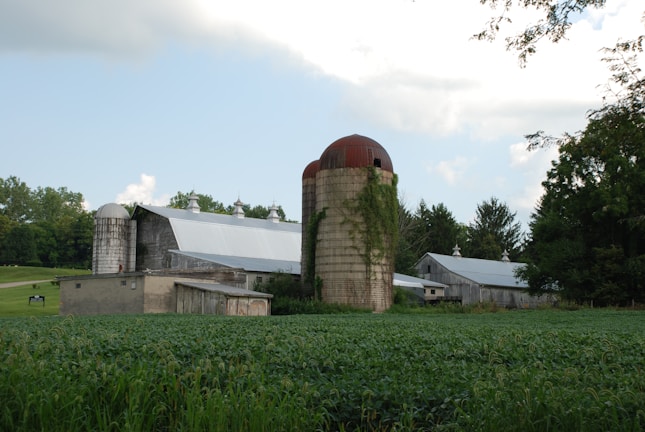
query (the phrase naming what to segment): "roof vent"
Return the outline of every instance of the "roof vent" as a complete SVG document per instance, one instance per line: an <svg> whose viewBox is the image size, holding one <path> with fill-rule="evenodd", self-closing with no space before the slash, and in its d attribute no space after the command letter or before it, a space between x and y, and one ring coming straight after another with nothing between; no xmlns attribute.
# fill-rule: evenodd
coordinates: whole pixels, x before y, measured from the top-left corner
<svg viewBox="0 0 645 432"><path fill-rule="evenodd" d="M270 207L270 212L267 218L269 220L274 223L278 223L280 221L280 217L277 211L278 209L275 205L275 203L274 202L271 208Z"/></svg>
<svg viewBox="0 0 645 432"><path fill-rule="evenodd" d="M506 251L508 250L504 250L502 254L502 256L501 261L506 262L510 262L509 255L510 254Z"/></svg>
<svg viewBox="0 0 645 432"><path fill-rule="evenodd" d="M460 258L461 256L460 252L460 248L457 243L453 249L453 253L452 256Z"/></svg>
<svg viewBox="0 0 645 432"><path fill-rule="evenodd" d="M235 208L233 212L233 216L239 218L243 218L245 217L243 207L244 203L238 198L237 200L234 204Z"/></svg>
<svg viewBox="0 0 645 432"><path fill-rule="evenodd" d="M186 209L191 212L196 213L200 213L200 208L197 202L199 198L195 193L191 193L190 198L189 196L189 201L188 205Z"/></svg>

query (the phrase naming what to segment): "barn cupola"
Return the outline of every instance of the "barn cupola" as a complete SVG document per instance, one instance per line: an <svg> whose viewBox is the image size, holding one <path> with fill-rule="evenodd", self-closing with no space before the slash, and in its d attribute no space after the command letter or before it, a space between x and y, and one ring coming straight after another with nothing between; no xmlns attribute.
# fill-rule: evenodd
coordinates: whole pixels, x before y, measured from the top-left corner
<svg viewBox="0 0 645 432"><path fill-rule="evenodd" d="M460 247L456 244L453 249L453 251L452 256L454 257L461 258Z"/></svg>
<svg viewBox="0 0 645 432"><path fill-rule="evenodd" d="M510 262L509 254L507 250L504 250L502 254L502 256L501 261L506 262Z"/></svg>
<svg viewBox="0 0 645 432"><path fill-rule="evenodd" d="M245 217L244 211L243 208L244 203L238 197L237 201L234 203L235 207L235 208L233 212L233 216L241 219Z"/></svg>
<svg viewBox="0 0 645 432"><path fill-rule="evenodd" d="M278 223L280 221L280 217L277 211L278 209L275 204L274 202L270 209L269 215L268 215L267 219L274 223Z"/></svg>
<svg viewBox="0 0 645 432"><path fill-rule="evenodd" d="M189 201L188 205L186 209L191 212L196 213L200 213L200 206L198 205L198 201L199 197L193 192L189 197Z"/></svg>

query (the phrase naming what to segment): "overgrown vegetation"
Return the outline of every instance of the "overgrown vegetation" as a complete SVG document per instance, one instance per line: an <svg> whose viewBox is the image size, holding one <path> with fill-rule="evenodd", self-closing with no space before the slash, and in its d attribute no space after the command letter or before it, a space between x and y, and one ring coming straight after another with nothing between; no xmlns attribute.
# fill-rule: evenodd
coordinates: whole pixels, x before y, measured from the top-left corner
<svg viewBox="0 0 645 432"><path fill-rule="evenodd" d="M280 430L411 431L542 431L546 430L637 431L645 427L645 331L642 326L642 313L602 310L573 312L537 311L473 314L412 315L387 314L269 317L239 317L176 315L29 318L0 319L0 429L13 431L126 430L276 431Z"/></svg>
<svg viewBox="0 0 645 432"><path fill-rule="evenodd" d="M324 209L319 212L314 212L306 223L306 242L305 246L306 256L305 270L303 276L302 274L304 284L311 287L319 300L320 298L316 289L315 262L316 264L316 250L318 239L318 232L320 223L326 216L326 209Z"/></svg>
<svg viewBox="0 0 645 432"><path fill-rule="evenodd" d="M274 296L271 302L271 315L319 314L325 314L371 312L371 309L364 309L355 307L348 305L324 303L318 295L312 297L303 295L301 283L291 275L286 273L278 272L273 274L268 280L254 287L255 290L272 294Z"/></svg>
<svg viewBox="0 0 645 432"><path fill-rule="evenodd" d="M349 214L360 214L360 220L349 217L343 221L352 225L350 233L354 242L354 246L360 254L367 268L367 278L371 278L374 265L384 261L392 263L392 272L393 270L398 239L398 206L397 187L398 177L394 174L391 185L382 181L382 175L372 166L366 167L367 183L357 196L356 200L347 201L343 204L352 210Z"/></svg>

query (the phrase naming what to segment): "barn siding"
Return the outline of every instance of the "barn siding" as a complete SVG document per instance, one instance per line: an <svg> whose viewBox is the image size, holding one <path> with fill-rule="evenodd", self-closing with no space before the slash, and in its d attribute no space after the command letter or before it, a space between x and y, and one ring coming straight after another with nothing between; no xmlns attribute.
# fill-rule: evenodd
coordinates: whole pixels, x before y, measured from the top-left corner
<svg viewBox="0 0 645 432"><path fill-rule="evenodd" d="M168 219L139 207L135 215L137 222L136 263L136 271L142 271L149 269L167 269L171 268L172 257L169 251L179 249L173 230Z"/></svg>
<svg viewBox="0 0 645 432"><path fill-rule="evenodd" d="M417 269L422 278L445 284L449 286L445 289L445 296L454 296L461 297L464 305L482 302L494 303L502 307L517 308L534 308L541 304L552 302L552 296L543 295L541 296L531 296L526 289L512 287L490 286L483 286L471 280L454 273L435 261L427 255L417 264Z"/></svg>

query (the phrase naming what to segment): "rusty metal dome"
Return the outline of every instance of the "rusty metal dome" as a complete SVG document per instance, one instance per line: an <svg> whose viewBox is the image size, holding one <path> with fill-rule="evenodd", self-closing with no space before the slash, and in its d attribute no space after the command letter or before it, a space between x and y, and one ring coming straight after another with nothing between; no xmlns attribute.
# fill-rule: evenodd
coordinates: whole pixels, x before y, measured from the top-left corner
<svg viewBox="0 0 645 432"><path fill-rule="evenodd" d="M315 178L315 177L317 173L320 169L320 163L319 159L314 161L310 162L305 168L302 175L302 179Z"/></svg>
<svg viewBox="0 0 645 432"><path fill-rule="evenodd" d="M332 143L322 154L319 161L319 170L342 168L354 168L374 166L393 173L393 164L387 152L379 143L372 139L361 135L354 134L346 137L341 138Z"/></svg>

